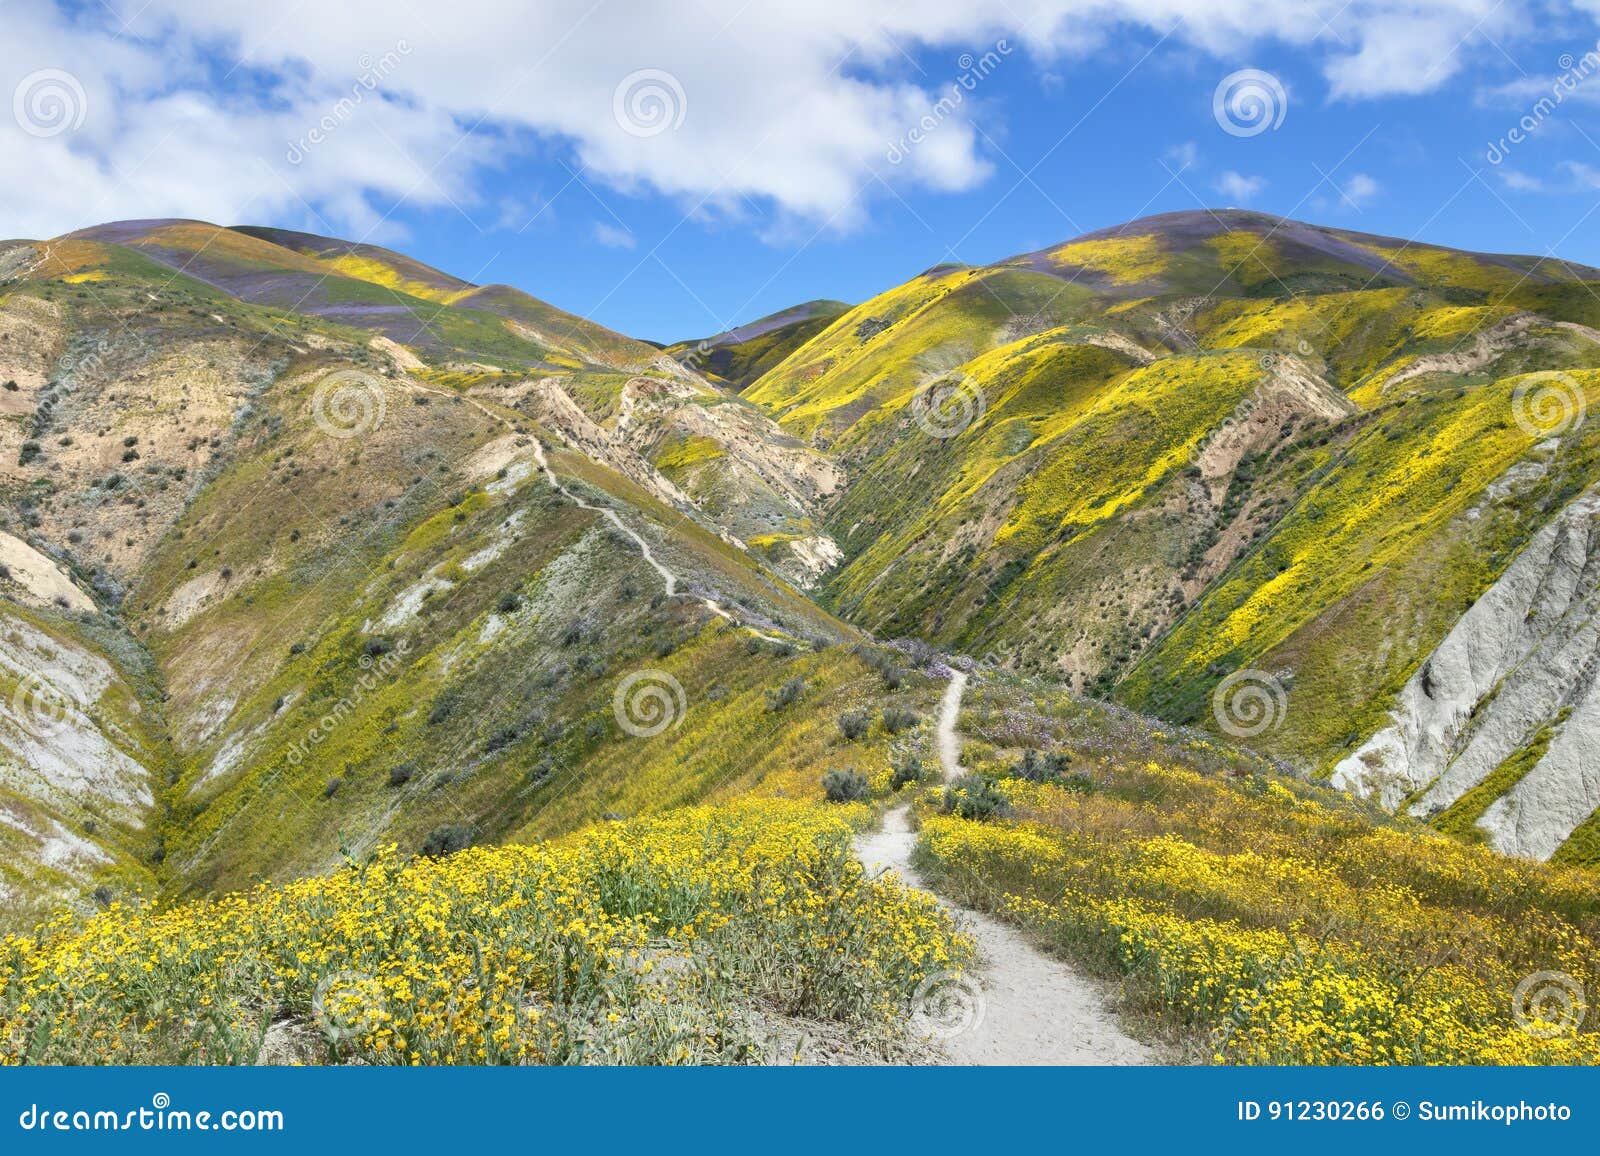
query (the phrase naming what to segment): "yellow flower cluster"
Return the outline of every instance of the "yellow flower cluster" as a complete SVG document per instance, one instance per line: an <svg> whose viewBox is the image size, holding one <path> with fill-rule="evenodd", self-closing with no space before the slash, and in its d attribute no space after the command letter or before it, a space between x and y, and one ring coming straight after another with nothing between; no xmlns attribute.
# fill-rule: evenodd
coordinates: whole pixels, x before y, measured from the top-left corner
<svg viewBox="0 0 1600 1156"><path fill-rule="evenodd" d="M1016 819L986 825L931 815L924 821L920 853L939 883L1024 925L1085 966L1122 979L1130 1005L1191 1042L1195 1055L1210 1062L1277 1064L1600 1064L1600 1016L1588 1011L1600 993L1600 895L1582 874L1516 861L1417 830L1376 827L1349 809L1268 780L1238 782L1150 765L1118 769L1088 792L1007 780Z"/></svg>
<svg viewBox="0 0 1600 1156"><path fill-rule="evenodd" d="M275 1034L298 1033L306 1061L358 1059L372 1063L739 1063L759 1056L755 1009L840 1022L879 1043L891 1040L899 1010L924 977L967 959L971 949L935 902L890 880L867 878L849 850L864 808L821 809L796 802L766 801L591 828L556 844L473 849L442 859L401 860L392 849L332 875L161 910L114 909L86 921L66 917L0 945L0 1058L13 1062L218 1063L255 1061Z"/></svg>

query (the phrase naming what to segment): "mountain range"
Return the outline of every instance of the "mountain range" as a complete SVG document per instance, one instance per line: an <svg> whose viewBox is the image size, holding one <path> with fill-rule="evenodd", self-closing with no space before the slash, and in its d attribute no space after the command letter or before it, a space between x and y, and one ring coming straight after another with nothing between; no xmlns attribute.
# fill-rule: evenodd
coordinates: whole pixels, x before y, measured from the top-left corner
<svg viewBox="0 0 1600 1156"><path fill-rule="evenodd" d="M1459 837L1525 857L1588 865L1600 860L1600 695L1595 691L1600 435L1586 413L1600 380L1600 271L1551 259L1474 254L1232 210L1150 217L986 266L939 265L858 305L814 300L726 332L656 348L502 285L476 286L386 249L282 230L173 220L117 222L50 240L0 242L0 848L0 883L13 916L135 889L197 894L315 873L378 846L522 841L711 798L816 794L844 713L935 710L946 663L1106 702L1146 738L1185 728Z"/></svg>

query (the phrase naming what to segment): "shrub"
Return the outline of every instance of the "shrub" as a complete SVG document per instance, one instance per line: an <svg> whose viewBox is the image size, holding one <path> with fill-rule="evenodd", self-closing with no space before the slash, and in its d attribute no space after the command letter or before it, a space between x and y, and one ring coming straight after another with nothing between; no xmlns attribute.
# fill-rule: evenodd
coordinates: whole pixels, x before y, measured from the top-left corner
<svg viewBox="0 0 1600 1156"><path fill-rule="evenodd" d="M892 735L897 735L915 726L921 721L919 716L911 709L900 706L891 706L883 708L882 717L885 728Z"/></svg>
<svg viewBox="0 0 1600 1156"><path fill-rule="evenodd" d="M907 785L921 781L924 771L922 762L917 756L908 754L893 761L890 782L891 789L898 791Z"/></svg>
<svg viewBox="0 0 1600 1156"><path fill-rule="evenodd" d="M501 596L497 604L497 612L504 614L514 613L522 607L522 601L520 595L514 592L509 592Z"/></svg>
<svg viewBox="0 0 1600 1156"><path fill-rule="evenodd" d="M18 461L18 465L26 465L40 456L41 450L38 441L28 440L21 444Z"/></svg>
<svg viewBox="0 0 1600 1156"><path fill-rule="evenodd" d="M416 770L415 762L407 761L391 767L388 773L388 782L391 787L401 787L411 780Z"/></svg>
<svg viewBox="0 0 1600 1156"><path fill-rule="evenodd" d="M1011 812L1009 801L992 779L976 774L966 774L945 788L942 808L944 812L965 819L981 821L993 818L1006 818Z"/></svg>
<svg viewBox="0 0 1600 1156"><path fill-rule="evenodd" d="M767 691L767 710L772 711L780 710L798 700L805 690L806 683L804 679L797 677L788 680L778 688Z"/></svg>
<svg viewBox="0 0 1600 1156"><path fill-rule="evenodd" d="M1070 760L1066 754L1058 752L1042 755L1037 750L1029 749L1018 763L1012 766L1009 773L1014 777L1037 783L1056 782L1062 779L1066 773Z"/></svg>
<svg viewBox="0 0 1600 1156"><path fill-rule="evenodd" d="M870 785L865 775L853 769L831 769L821 779L826 799L833 803L844 803L864 801L870 797Z"/></svg>
<svg viewBox="0 0 1600 1156"><path fill-rule="evenodd" d="M421 855L430 858L442 858L466 849L472 845L475 835L475 829L470 824L451 824L436 828L426 837L421 848Z"/></svg>
<svg viewBox="0 0 1600 1156"><path fill-rule="evenodd" d="M845 738L850 741L856 741L866 736L870 728L870 717L865 711L846 711L839 715L837 721L839 729Z"/></svg>
<svg viewBox="0 0 1600 1156"><path fill-rule="evenodd" d="M452 688L442 692L433 703L426 722L431 726L441 724L450 717L456 705L457 695L456 690Z"/></svg>
<svg viewBox="0 0 1600 1156"><path fill-rule="evenodd" d="M486 754L492 754L516 742L521 736L520 730L516 725L498 728L485 742L484 750Z"/></svg>
<svg viewBox="0 0 1600 1156"><path fill-rule="evenodd" d="M388 653L393 649L393 642L387 638L379 636L368 639L363 648L363 653L370 658L378 657Z"/></svg>

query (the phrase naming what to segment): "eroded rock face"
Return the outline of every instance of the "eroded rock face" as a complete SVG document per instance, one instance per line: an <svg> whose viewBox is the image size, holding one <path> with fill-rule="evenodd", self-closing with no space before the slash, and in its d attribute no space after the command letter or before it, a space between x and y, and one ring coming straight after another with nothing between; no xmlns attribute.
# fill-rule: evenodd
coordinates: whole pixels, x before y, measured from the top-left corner
<svg viewBox="0 0 1600 1156"><path fill-rule="evenodd" d="M74 896L104 868L123 861L145 827L155 801L142 745L130 731L133 700L108 660L64 633L48 631L0 605L0 762L0 899Z"/></svg>
<svg viewBox="0 0 1600 1156"><path fill-rule="evenodd" d="M1388 725L1333 770L1333 785L1377 799L1391 811L1411 800L1410 814L1426 817L1451 806L1543 735L1549 745L1527 773L1489 806L1477 823L1499 851L1546 859L1600 806L1600 693L1595 686L1600 660L1600 486L1574 500L1535 535L1494 586L1471 607L1401 691Z"/></svg>

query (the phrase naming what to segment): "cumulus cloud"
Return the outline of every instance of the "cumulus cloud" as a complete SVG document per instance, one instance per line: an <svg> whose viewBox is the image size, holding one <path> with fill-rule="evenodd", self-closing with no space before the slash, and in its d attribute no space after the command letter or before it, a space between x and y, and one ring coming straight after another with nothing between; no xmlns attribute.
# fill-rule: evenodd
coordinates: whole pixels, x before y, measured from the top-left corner
<svg viewBox="0 0 1600 1156"><path fill-rule="evenodd" d="M604 246L614 248L632 249L637 244L633 234L624 228L603 222L596 222L593 228L593 234L597 242Z"/></svg>
<svg viewBox="0 0 1600 1156"><path fill-rule="evenodd" d="M1371 201L1380 191L1380 184L1368 174L1357 172L1347 179L1340 189L1341 199L1352 207L1359 207Z"/></svg>
<svg viewBox="0 0 1600 1156"><path fill-rule="evenodd" d="M1222 173L1216 183L1216 189L1234 205L1243 205L1255 198L1265 187L1267 182L1263 177L1251 175L1247 176L1234 171L1229 170Z"/></svg>
<svg viewBox="0 0 1600 1156"><path fill-rule="evenodd" d="M879 184L953 191L974 187L992 171L973 119L984 100L983 81L962 85L975 60L1066 75L1111 35L1169 36L1233 66L1262 43L1295 46L1319 60L1336 99L1435 89L1467 64L1485 36L1514 37L1532 0L1354 0L1322 26L1299 5L1263 5L1255 0L1035 0L818 0L799 6L712 0L670 5L640 0L475 0L446 7L354 0L291 12L246 0L101 0L99 4L11 5L0 55L0 96L47 69L71 72L82 123L53 135L0 113L0 233L44 236L108 218L183 214L228 222L313 214L342 229L379 234L397 204L446 208L490 228L502 213L474 196L479 173L534 149L560 149L593 180L623 191L665 194L700 216L764 214L845 229L859 223ZM894 164L889 152L913 127L934 123Z"/></svg>

